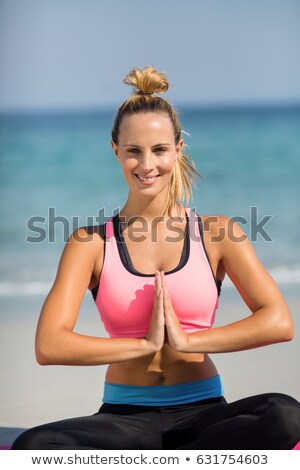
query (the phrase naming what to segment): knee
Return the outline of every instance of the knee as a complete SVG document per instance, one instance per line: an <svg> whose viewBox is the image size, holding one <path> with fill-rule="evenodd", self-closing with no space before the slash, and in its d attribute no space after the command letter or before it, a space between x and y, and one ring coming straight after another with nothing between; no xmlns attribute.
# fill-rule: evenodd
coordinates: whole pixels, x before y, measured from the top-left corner
<svg viewBox="0 0 300 470"><path fill-rule="evenodd" d="M300 438L300 403L289 395L278 393L267 394L268 402L268 420L271 432L275 435L280 435L285 443L286 447L284 448L291 448Z"/></svg>
<svg viewBox="0 0 300 470"><path fill-rule="evenodd" d="M13 450L40 450L47 449L51 443L55 438L54 433L48 430L43 428L43 426L40 426L33 428L26 431L20 435L18 437L14 442L11 448Z"/></svg>
<svg viewBox="0 0 300 470"><path fill-rule="evenodd" d="M290 396L282 393L270 393L265 395L267 396L269 408L271 412L278 416L278 418L284 418L282 419L290 418L293 416L295 416L299 422L300 414L300 404L297 400Z"/></svg>

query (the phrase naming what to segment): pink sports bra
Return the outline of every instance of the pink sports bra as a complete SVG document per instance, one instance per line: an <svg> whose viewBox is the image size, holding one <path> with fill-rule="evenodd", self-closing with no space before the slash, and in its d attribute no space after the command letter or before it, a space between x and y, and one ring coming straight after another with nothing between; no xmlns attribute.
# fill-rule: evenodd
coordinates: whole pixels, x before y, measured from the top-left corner
<svg viewBox="0 0 300 470"><path fill-rule="evenodd" d="M132 264L120 226L118 214L109 219L105 226L105 246L103 266L99 285L91 291L106 330L110 337L144 337L148 330L153 304L155 274L144 274L136 271ZM181 258L177 267L164 274L171 298L172 304L184 331L189 332L194 332L210 328L214 322L222 281L215 277L211 268L203 242L203 231L201 217L189 208L185 208L186 218L186 225L184 245Z"/></svg>

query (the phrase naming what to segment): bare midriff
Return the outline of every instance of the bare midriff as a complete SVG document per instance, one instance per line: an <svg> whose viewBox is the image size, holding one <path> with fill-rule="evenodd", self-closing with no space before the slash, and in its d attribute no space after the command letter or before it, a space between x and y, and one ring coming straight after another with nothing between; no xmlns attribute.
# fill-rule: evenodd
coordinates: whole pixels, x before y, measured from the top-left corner
<svg viewBox="0 0 300 470"><path fill-rule="evenodd" d="M105 380L110 383L120 384L150 386L161 385L172 385L189 382L196 381L214 376L219 374L214 364L207 354L191 353L182 353L174 351L171 347L165 344L159 352L139 358L133 360L110 364L108 367Z"/></svg>

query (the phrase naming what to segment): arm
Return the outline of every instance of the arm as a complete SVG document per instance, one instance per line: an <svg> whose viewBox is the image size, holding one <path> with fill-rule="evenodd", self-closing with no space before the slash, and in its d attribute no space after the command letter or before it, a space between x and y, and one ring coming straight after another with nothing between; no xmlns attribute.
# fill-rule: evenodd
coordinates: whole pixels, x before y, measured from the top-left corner
<svg viewBox="0 0 300 470"><path fill-rule="evenodd" d="M254 249L239 225L226 217L220 215L218 226L218 234L223 233L223 239L219 242L219 259L228 275L252 313L248 317L225 326L215 328L195 333L185 334L181 328L178 320L171 306L171 302L166 293L165 303L168 307L166 311L168 317L166 321L169 341L171 346L183 352L219 353L245 350L279 342L288 341L293 338L293 324L288 307L278 287L273 279L256 256Z"/></svg>
<svg viewBox="0 0 300 470"><path fill-rule="evenodd" d="M37 328L35 346L37 362L43 365L55 364L68 365L98 365L128 360L149 354L155 350L151 334L148 340L141 338L102 338L83 335L73 331L79 312L80 306L91 279L94 270L95 260L102 256L104 242L97 234L87 235L85 229L81 228L74 232L69 239L62 254L54 284L47 297L42 308Z"/></svg>

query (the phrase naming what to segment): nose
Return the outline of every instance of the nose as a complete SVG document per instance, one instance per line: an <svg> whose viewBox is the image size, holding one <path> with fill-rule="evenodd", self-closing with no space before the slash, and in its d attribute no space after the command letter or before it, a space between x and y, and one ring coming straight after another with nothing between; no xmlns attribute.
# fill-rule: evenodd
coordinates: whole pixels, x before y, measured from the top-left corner
<svg viewBox="0 0 300 470"><path fill-rule="evenodd" d="M141 160L140 161L140 166L142 170L146 172L150 172L155 166L155 163L153 157L150 152L148 153L145 152L142 156Z"/></svg>

